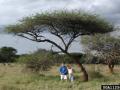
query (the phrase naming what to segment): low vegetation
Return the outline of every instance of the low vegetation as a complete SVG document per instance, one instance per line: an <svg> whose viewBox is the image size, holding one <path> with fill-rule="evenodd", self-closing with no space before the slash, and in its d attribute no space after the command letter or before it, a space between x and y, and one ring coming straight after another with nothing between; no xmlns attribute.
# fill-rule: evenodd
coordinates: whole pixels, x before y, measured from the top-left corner
<svg viewBox="0 0 120 90"><path fill-rule="evenodd" d="M120 53L118 49L119 45L118 41L116 41L115 40L117 39L111 39L109 36L107 41L106 37L98 40L99 36L98 34L103 34L111 32L115 30L114 25L113 25L100 17L94 14L76 11L56 11L52 12L48 12L37 14L39 13L24 18L14 25L10 25L6 27L6 31L8 32L36 42L46 42L50 44L51 44L51 51L42 50L38 50L37 52L27 55L22 55L18 58L16 60L17 63L9 66L2 66L0 67L6 69L5 71L1 72L1 83L0 88L3 90L100 90L102 84L119 84L120 80L117 79L120 78L120 74L117 72L120 72L120 68L119 65L114 66L115 63L111 62L116 60L117 59L119 60L120 58L118 58ZM72 64L75 70L74 77L75 75L75 80L74 82L70 82L69 80L64 82L60 81L58 69L60 68L57 66L64 62L66 64L70 63ZM88 55L88 53L83 54L79 53L78 54L69 52L70 48L70 47L75 41L80 39L80 37L88 36L88 39L83 41L87 42L89 43L85 43L81 42L91 51ZM60 44L46 36L45 34L46 32L53 36L57 37L61 43L62 44ZM114 73L110 74L108 69L105 64L109 64L107 66L114 67ZM56 47L58 50L64 54L60 54L56 52L51 52L53 51L53 47ZM98 62L102 59L104 61L108 61L108 63L104 63L104 65L100 64L102 62ZM98 52L103 54L100 57L100 54L94 55ZM115 53L115 58L113 58L113 53ZM94 38L95 34L98 37ZM103 58L102 57L104 57L108 59L106 60ZM76 68L76 64L80 67L78 68L77 66ZM109 43L110 47L107 47ZM110 51L114 51L110 53L109 54ZM32 73L34 72L32 71L36 72L38 73ZM113 45L114 40L115 44ZM108 55L106 56L108 57L104 56L103 55ZM113 68L111 69L113 72ZM30 72L27 71L30 70ZM90 43L89 41L90 38ZM107 53L106 51L107 48ZM103 51L98 51L101 50ZM96 53L93 52L95 51Z"/></svg>
<svg viewBox="0 0 120 90"><path fill-rule="evenodd" d="M24 68L25 66L22 64L13 64L4 66L3 64L0 64L0 90L101 90L101 85L108 84L119 84L120 80L119 81L120 75L120 67L119 65L115 66L115 73L113 75L109 74L107 66L103 65L96 65L96 66L91 64L87 65L85 65L87 72L88 70L89 78L90 80L88 82L84 82L83 83L82 78L83 80L81 71L79 71L76 65L73 65L73 66L75 70L75 81L73 83L68 81L61 81L60 79L58 69L60 68L57 66L53 66L49 71L45 71L41 74L42 73L38 74L34 73L25 71ZM94 68L96 68L97 66L98 70Z"/></svg>

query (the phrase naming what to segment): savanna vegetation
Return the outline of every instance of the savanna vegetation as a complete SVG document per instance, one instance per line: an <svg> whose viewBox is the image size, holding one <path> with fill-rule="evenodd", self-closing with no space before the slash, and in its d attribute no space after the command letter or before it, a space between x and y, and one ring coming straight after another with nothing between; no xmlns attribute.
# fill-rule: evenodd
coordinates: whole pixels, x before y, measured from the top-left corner
<svg viewBox="0 0 120 90"><path fill-rule="evenodd" d="M7 47L0 48L0 61L11 62L13 62L8 65L4 65L0 64L0 90L101 90L101 84L119 84L120 80L119 81L120 75L120 67L119 63L120 59L120 38L115 38L109 35L109 33L115 30L114 26L97 15L84 12L76 11L55 11L53 12L47 12L23 18L20 22L14 25L10 25L6 27L6 31L13 34L17 35L35 42L42 43L46 42L51 44L51 50L40 49L30 54L19 55L16 55L17 51L16 49ZM63 62L67 64L71 63L73 65L75 78L74 82L66 81L60 81L59 68L60 64ZM69 52L71 45L77 40L84 45L84 53L73 53ZM57 38L62 42L60 44L54 41L45 35L45 33L49 33ZM53 51L53 47L56 47L60 50L57 52ZM4 61L2 58L4 55ZM86 80L88 82L82 82ZM80 37L82 39L80 42Z"/></svg>
<svg viewBox="0 0 120 90"><path fill-rule="evenodd" d="M115 64L119 64L120 62L120 39L118 38L113 37L108 34L104 35L99 34L92 36L86 36L81 38L83 39L82 42L87 48L85 49L90 53L91 53L95 56L99 57L100 60L98 61L105 63L103 64L107 64L110 72L113 73L114 71L113 69Z"/></svg>
<svg viewBox="0 0 120 90"><path fill-rule="evenodd" d="M84 79L84 81L88 81L88 74L86 71L86 70L82 64L81 62L80 64L80 59L81 55L74 55L69 52L69 49L73 42L78 38L80 38L80 36L89 35L93 35L96 33L107 33L113 31L114 29L113 25L112 25L103 19L99 17L96 15L83 12L76 11L55 11L53 12L49 12L38 14L31 16L23 18L19 23L15 25L11 25L6 28L8 32L13 33L17 35L33 41L38 42L45 42L49 43L53 46L57 47L61 52L67 55L76 61L76 62L81 69L83 73ZM60 40L61 42L61 44L59 44L45 36L44 33L48 33L54 36Z"/></svg>
<svg viewBox="0 0 120 90"><path fill-rule="evenodd" d="M5 63L3 64L8 63L14 62L17 57L20 57L16 54L17 52L18 51L14 48L10 47L4 47L0 48L0 63Z"/></svg>
<svg viewBox="0 0 120 90"><path fill-rule="evenodd" d="M79 71L78 67L75 65L73 65L73 66L75 70L75 80L74 82L66 81L61 81L59 75L58 71L59 67L57 66L53 66L49 71L45 71L38 74L38 73L29 72L24 69L26 67L22 64L13 64L4 66L3 64L0 64L0 90L101 90L101 85L116 84L118 85L120 81L120 66L118 65L117 64L114 68L114 74L110 74L107 66L105 65L100 64L96 65L94 64L84 65L89 75L89 81L87 82L83 82L83 76L81 71ZM98 70L95 69L96 66Z"/></svg>

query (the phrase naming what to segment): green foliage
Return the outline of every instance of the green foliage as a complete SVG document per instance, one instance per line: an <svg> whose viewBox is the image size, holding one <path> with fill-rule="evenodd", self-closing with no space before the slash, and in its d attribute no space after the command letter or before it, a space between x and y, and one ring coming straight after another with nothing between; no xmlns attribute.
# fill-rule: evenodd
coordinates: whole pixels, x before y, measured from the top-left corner
<svg viewBox="0 0 120 90"><path fill-rule="evenodd" d="M104 34L103 36L102 34L96 34L92 36L84 36L82 37L82 42L84 45L87 45L87 48L88 46L91 46L91 49L92 49L92 47L95 47L93 49L98 50L98 48L103 48L103 46L105 46L107 44L108 45L108 44L114 46L113 44L116 44L119 45L120 42L120 39L117 38L115 38L111 36L109 34ZM90 47L89 47L90 48ZM95 48L96 47L96 48Z"/></svg>
<svg viewBox="0 0 120 90"><path fill-rule="evenodd" d="M15 60L19 63L26 63L34 60L34 58L36 63L37 61L35 60L48 60L54 64L55 65L60 65L62 63L67 63L65 64L72 63L76 63L74 59L73 59L69 56L65 54L59 54L49 51L42 49L40 49L35 52L31 54L26 55L22 55L17 59ZM85 56L83 54L79 53L71 53L71 55L75 55L73 56L78 55L80 56L80 61L81 63L85 63L85 58L84 60Z"/></svg>
<svg viewBox="0 0 120 90"><path fill-rule="evenodd" d="M102 60L97 56L95 56L89 52L88 52L82 57L83 63L88 64L97 64L104 63L103 60Z"/></svg>
<svg viewBox="0 0 120 90"><path fill-rule="evenodd" d="M36 72L41 71L45 71L49 69L50 69L53 64L52 61L51 61L48 59L43 59L39 60L39 58L31 58L30 60L26 62L26 68L30 69L31 70Z"/></svg>
<svg viewBox="0 0 120 90"><path fill-rule="evenodd" d="M82 43L87 47L88 51L96 51L96 53L93 53L103 59L107 60L111 60L115 62L113 63L118 63L119 60L120 62L120 39L112 37L113 36L107 35L95 34L97 35L91 36L86 36L82 37Z"/></svg>
<svg viewBox="0 0 120 90"><path fill-rule="evenodd" d="M11 47L3 47L1 48L0 49L0 62L6 63L15 61L15 58L17 58L17 54L16 56L17 50Z"/></svg>
<svg viewBox="0 0 120 90"><path fill-rule="evenodd" d="M51 68L52 65L53 67L53 63L52 56L51 57L50 53L34 53L34 54L22 56L17 60L19 64L20 63L25 63L26 68L36 72L43 71L45 71Z"/></svg>
<svg viewBox="0 0 120 90"><path fill-rule="evenodd" d="M50 30L54 31L54 28L51 26L55 26L56 29L57 27L58 32L62 35L69 35L74 32L84 34L102 33L108 32L113 30L113 26L107 22L103 19L97 16L98 15L90 14L85 12L75 11L77 12L73 11L55 11L53 12L47 12L39 14L37 14L33 16L23 18L20 22L21 23L19 23L15 25L11 25L7 27L7 31L14 33L21 33L28 32L32 30L33 31L37 30L39 27L39 33L44 31L48 31L48 29ZM43 29L46 28L47 28L47 29Z"/></svg>
<svg viewBox="0 0 120 90"><path fill-rule="evenodd" d="M20 57L16 59L16 63L17 62L22 64L23 63L25 63L30 60L33 56L31 55L21 55Z"/></svg>
<svg viewBox="0 0 120 90"><path fill-rule="evenodd" d="M55 11L53 12L47 12L39 14L38 14L28 17L23 18L20 22L15 25L11 25L5 28L9 33L13 33L18 35L19 36L26 38L33 41L40 42L45 42L49 43L58 48L61 52L66 54L70 56L74 56L76 55L71 55L68 51L70 47L70 46L75 40L77 38L82 35L89 35L97 33L105 33L110 32L114 30L114 27L109 23L103 19L95 15L88 13L76 11ZM52 35L57 37L62 43L63 44L59 44L52 40L48 37L43 34L46 32ZM35 61L40 59L38 58L33 58L32 63L30 62L31 66L33 62L37 62L39 64L44 63L46 63L41 61L39 62ZM70 57L63 57L65 58L61 61L67 60L66 61L70 60L70 62L75 62L71 59L68 58ZM40 60L44 60L47 62L46 60L50 60L45 58ZM54 57L55 58L59 56ZM81 57L81 56L79 57L80 59ZM38 66L40 65L35 65ZM77 57L79 56L75 56ZM58 60L57 58L56 60ZM83 62L82 60L81 62Z"/></svg>

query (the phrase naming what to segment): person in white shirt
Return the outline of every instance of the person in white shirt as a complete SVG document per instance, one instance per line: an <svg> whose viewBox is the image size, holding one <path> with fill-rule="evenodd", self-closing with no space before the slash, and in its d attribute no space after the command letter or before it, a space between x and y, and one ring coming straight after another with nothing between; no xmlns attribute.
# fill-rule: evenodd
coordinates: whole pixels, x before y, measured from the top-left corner
<svg viewBox="0 0 120 90"><path fill-rule="evenodd" d="M71 65L69 63L67 66L69 78L70 81L73 81L74 79L73 73L73 69Z"/></svg>

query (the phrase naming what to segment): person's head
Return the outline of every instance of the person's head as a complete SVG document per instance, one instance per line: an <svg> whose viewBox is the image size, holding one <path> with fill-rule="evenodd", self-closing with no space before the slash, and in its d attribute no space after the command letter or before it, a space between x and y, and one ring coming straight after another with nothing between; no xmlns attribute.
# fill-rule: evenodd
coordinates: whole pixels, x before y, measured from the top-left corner
<svg viewBox="0 0 120 90"><path fill-rule="evenodd" d="M69 63L67 66L68 69L71 69L71 65Z"/></svg>
<svg viewBox="0 0 120 90"><path fill-rule="evenodd" d="M64 62L63 64L62 62L61 66L65 66Z"/></svg>

